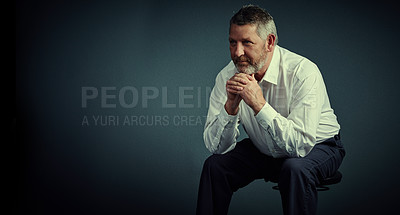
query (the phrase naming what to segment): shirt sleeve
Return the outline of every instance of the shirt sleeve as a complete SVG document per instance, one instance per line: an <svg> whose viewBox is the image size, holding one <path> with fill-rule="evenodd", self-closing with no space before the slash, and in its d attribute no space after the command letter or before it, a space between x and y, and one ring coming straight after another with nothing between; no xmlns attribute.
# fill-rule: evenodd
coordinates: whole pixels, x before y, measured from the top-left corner
<svg viewBox="0 0 400 215"><path fill-rule="evenodd" d="M227 97L225 89L225 82L223 79L221 74L219 74L216 79L216 83L211 93L210 98L210 103L206 122L203 135L204 140L206 147L211 153L216 154L223 154L231 150L235 147L237 137L240 135L238 127L239 123L239 114L235 115L229 115L226 111L224 107Z"/></svg>
<svg viewBox="0 0 400 215"><path fill-rule="evenodd" d="M270 148L277 148L286 153L286 156L291 157L305 157L312 149L316 142L316 134L319 123L321 112L325 97L324 98L325 86L321 75L315 64L309 63L300 67L299 70L306 70L306 77L296 76L291 92L292 98L288 101L290 102L289 109L290 109L289 114L286 118L280 114L270 105L266 103L260 112L255 116L257 121L263 129L266 135L268 135L273 139L272 143L268 143Z"/></svg>

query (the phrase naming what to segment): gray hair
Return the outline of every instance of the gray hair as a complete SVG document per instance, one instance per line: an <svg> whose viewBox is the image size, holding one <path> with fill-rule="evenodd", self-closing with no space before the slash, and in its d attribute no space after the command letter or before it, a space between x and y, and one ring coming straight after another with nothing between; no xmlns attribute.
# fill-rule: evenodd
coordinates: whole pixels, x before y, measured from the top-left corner
<svg viewBox="0 0 400 215"><path fill-rule="evenodd" d="M268 35L272 34L275 35L276 39L274 44L276 45L278 42L278 37L276 27L272 16L265 10L257 6L251 5L244 5L238 12L234 14L230 21L230 28L232 24L241 25L245 25L249 24L258 26L257 27L257 33L259 37L265 41L267 39Z"/></svg>

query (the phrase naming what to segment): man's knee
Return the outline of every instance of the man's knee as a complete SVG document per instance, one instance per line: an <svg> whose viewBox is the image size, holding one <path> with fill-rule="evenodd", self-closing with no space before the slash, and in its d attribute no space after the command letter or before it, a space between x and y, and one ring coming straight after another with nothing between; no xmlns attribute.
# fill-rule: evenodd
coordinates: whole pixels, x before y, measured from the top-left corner
<svg viewBox="0 0 400 215"><path fill-rule="evenodd" d="M222 155L216 154L214 154L210 156L205 160L203 167L203 170L210 171L208 172L213 173L215 171L219 171L221 169L222 165Z"/></svg>
<svg viewBox="0 0 400 215"><path fill-rule="evenodd" d="M289 158L284 161L282 165L282 172L290 172L299 173L303 171L305 165L303 164L305 163L300 160L302 159L294 158Z"/></svg>
<svg viewBox="0 0 400 215"><path fill-rule="evenodd" d="M305 181L313 181L316 179L315 175L312 171L309 163L300 158L292 158L288 159L283 162L280 177L283 178L290 178L291 180L302 179L309 179Z"/></svg>

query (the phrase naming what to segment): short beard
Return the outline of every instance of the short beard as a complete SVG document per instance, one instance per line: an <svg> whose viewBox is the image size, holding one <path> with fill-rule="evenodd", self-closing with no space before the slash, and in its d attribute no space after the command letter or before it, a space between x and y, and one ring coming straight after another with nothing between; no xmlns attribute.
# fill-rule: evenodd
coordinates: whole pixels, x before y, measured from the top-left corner
<svg viewBox="0 0 400 215"><path fill-rule="evenodd" d="M250 64L246 67L240 67L238 64L239 57L234 60L235 66L239 72L240 73L244 73L250 75L255 74L259 71L260 71L267 61L267 53L265 49L264 49L262 54L257 62L251 62L247 57L243 56L240 57L244 58L243 57L249 60L246 61Z"/></svg>

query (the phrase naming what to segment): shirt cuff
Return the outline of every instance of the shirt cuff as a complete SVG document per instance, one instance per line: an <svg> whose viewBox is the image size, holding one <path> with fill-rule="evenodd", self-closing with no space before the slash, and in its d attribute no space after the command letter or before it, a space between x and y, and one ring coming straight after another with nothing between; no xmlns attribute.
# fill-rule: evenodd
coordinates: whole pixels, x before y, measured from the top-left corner
<svg viewBox="0 0 400 215"><path fill-rule="evenodd" d="M224 107L225 106L223 106L218 117L220 121L226 128L230 128L235 126L237 124L238 120L238 114L234 115L229 115L226 111Z"/></svg>
<svg viewBox="0 0 400 215"><path fill-rule="evenodd" d="M265 103L265 104L261 110L259 111L255 117L258 122L265 127L267 127L271 125L274 118L277 116L278 112L273 109L268 103Z"/></svg>

